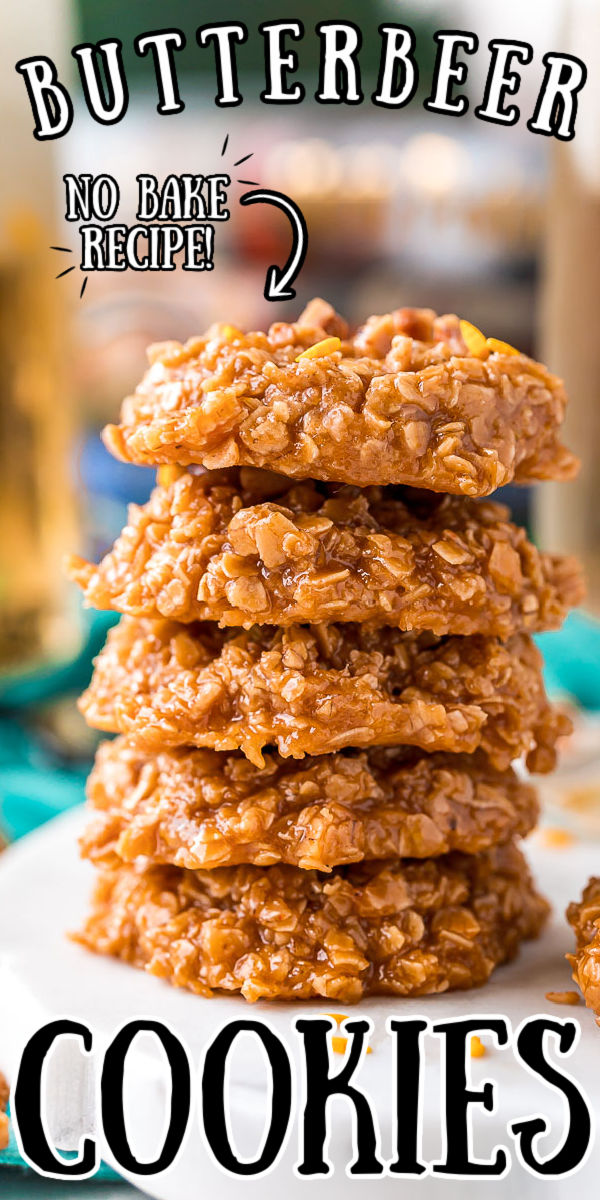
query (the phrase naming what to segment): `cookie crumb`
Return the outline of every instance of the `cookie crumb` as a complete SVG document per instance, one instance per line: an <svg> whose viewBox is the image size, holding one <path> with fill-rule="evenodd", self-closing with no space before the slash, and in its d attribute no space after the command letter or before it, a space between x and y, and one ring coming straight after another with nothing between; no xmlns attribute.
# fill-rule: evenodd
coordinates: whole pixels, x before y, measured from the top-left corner
<svg viewBox="0 0 600 1200"><path fill-rule="evenodd" d="M585 1003L600 1018L600 976L598 970L598 964L600 960L600 877L591 877L584 889L580 903L571 903L566 911L567 918L574 931L576 938L575 953L566 956L573 970L573 979L580 989Z"/></svg>
<svg viewBox="0 0 600 1200"><path fill-rule="evenodd" d="M569 830L558 827L547 827L540 830L540 836L543 843L547 848L554 848L558 849L565 848L573 844L575 840L574 836Z"/></svg>
<svg viewBox="0 0 600 1200"><path fill-rule="evenodd" d="M347 1038L339 1036L334 1036L332 1039L332 1048L334 1053L343 1054L346 1052L347 1046ZM372 1053L371 1047L367 1046L366 1053L368 1054Z"/></svg>
<svg viewBox="0 0 600 1200"><path fill-rule="evenodd" d="M575 1006L579 1004L581 997L575 990L566 990L564 991L550 991L545 994L545 998L552 1003Z"/></svg>
<svg viewBox="0 0 600 1200"><path fill-rule="evenodd" d="M157 467L157 484L161 487L169 487L179 479L185 472L185 468L172 464Z"/></svg>

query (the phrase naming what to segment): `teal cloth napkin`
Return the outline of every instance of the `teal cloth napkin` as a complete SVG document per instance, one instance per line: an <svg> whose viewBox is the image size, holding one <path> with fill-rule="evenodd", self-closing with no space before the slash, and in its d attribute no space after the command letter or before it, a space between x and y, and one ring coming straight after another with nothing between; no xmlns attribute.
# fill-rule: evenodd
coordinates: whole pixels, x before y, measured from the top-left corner
<svg viewBox="0 0 600 1200"><path fill-rule="evenodd" d="M550 694L569 693L581 708L596 711L600 710L600 622L585 613L575 611L570 613L560 631L538 635L535 639L544 656L546 685Z"/></svg>
<svg viewBox="0 0 600 1200"><path fill-rule="evenodd" d="M9 1129L9 1143L7 1148L0 1153L0 1170L5 1167L18 1168L25 1176L34 1174L21 1157L19 1152L11 1123ZM92 1183L96 1181L116 1180L120 1178L111 1168L101 1163L97 1172L88 1182ZM66 1159L73 1156L63 1152L59 1152L60 1156ZM2 1190L0 1174L0 1195ZM65 1180L65 1188L70 1181Z"/></svg>
<svg viewBox="0 0 600 1200"><path fill-rule="evenodd" d="M71 694L74 699L89 683L93 659L102 647L108 630L118 620L113 614L85 613L83 620L84 635L82 649L74 659L58 665L0 678L0 830L11 840L21 837L57 814L83 800L85 780L90 763L70 766L60 761L55 753L36 736L33 716L44 706Z"/></svg>

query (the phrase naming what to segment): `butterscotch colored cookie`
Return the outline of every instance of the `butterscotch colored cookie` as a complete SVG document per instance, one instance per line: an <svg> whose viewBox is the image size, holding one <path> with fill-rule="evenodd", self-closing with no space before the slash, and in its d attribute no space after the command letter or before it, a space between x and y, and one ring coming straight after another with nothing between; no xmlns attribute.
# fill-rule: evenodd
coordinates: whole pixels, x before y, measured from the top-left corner
<svg viewBox="0 0 600 1200"><path fill-rule="evenodd" d="M82 838L82 853L97 863L131 862L143 856L155 864L171 864L194 870L252 863L264 867L281 862L302 868L328 871L340 864L390 857L432 857L457 849L472 854L531 830L539 813L535 790L510 771L496 772L483 756L427 755L420 751L393 748L291 760L268 754L261 770L239 753L227 756L211 750L183 749L148 756L133 743L119 739L102 744L88 784L88 799L95 813Z"/></svg>
<svg viewBox="0 0 600 1200"><path fill-rule="evenodd" d="M580 902L571 904L567 911L567 917L574 930L576 937L576 953L567 957L573 968L573 978L581 990L586 1004L600 1017L600 877L592 877L585 888Z"/></svg>
<svg viewBox="0 0 600 1200"><path fill-rule="evenodd" d="M354 335L328 304L318 300L311 302L296 323L277 322L266 332L244 333L230 325L216 325L185 344L170 342L150 348L151 365L135 393L123 402L120 425L106 427L105 444L118 458L141 464L199 464L217 468L245 465L271 468L292 477L340 481L362 486L374 484L406 484L441 492L481 496L508 482L571 478L578 464L558 439L567 399L561 382L540 364L500 342L485 338L453 316L438 317L430 310L403 309L369 319Z"/></svg>
<svg viewBox="0 0 600 1200"><path fill-rule="evenodd" d="M514 758L526 752L531 769L545 771L554 766L556 738L570 729L570 721L550 707L542 683L540 654L527 634L517 635L505 644L494 638L440 638L365 625L294 626L281 630L265 625L241 632L220 630L212 623L186 625L126 617L113 629L97 661L92 683L79 702L89 724L105 731L132 734L141 745L153 751L185 745L228 751L240 749L258 766L264 766L263 749L273 745L283 757L323 754L351 746L410 744L431 752L441 750L470 753L481 746L497 769L506 769Z"/></svg>
<svg viewBox="0 0 600 1200"><path fill-rule="evenodd" d="M102 873L96 890L93 911L78 939L95 952L115 956L205 997L215 989L241 992L246 1000L328 998L350 1003L371 992L407 997L470 988L486 982L495 966L515 956L522 940L537 936L545 920L548 904L536 893L523 855L510 843L475 856L451 855L436 859L363 864L340 869L330 876L286 866L226 868L214 871L188 872L175 867L122 868Z"/></svg>
<svg viewBox="0 0 600 1200"><path fill-rule="evenodd" d="M94 607L154 618L165 617L178 621L217 620L224 626L289 625L295 622L373 621L407 630L430 630L439 635L484 633L505 638L520 630L537 631L559 627L569 608L581 600L581 576L575 560L540 554L520 528L510 523L502 505L417 492L395 497L387 490L340 487L331 494L312 483L298 484L272 500L260 495L260 481L253 488L212 485L203 478L186 473L168 487L158 487L145 507L130 506L128 525L98 568L77 557L70 560L70 574L84 589L86 601Z"/></svg>

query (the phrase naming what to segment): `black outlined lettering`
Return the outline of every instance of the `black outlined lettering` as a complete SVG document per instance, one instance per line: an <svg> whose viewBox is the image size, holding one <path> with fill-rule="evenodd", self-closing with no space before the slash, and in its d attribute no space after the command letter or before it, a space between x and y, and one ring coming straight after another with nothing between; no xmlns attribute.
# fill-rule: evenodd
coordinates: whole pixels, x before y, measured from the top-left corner
<svg viewBox="0 0 600 1200"><path fill-rule="evenodd" d="M319 40L319 80L315 98L319 104L358 105L364 101L361 83L362 28L348 20L324 20L317 23L314 31ZM574 137L580 93L588 78L585 62L571 54L550 52L543 56L544 76L532 117L526 123L530 132L568 142ZM128 108L129 98L120 39L109 38L73 47L71 52L78 64L85 101L92 119L109 126L122 120ZM484 122L511 127L522 117L518 105L508 101L520 91L522 67L533 62L532 44L515 39L495 38L488 43L490 58L482 100L474 109L475 116ZM305 39L305 27L299 18L262 21L256 28L263 38L265 86L259 94L260 103L278 105L302 103L306 94L302 81L288 78L299 71L299 52L295 44ZM377 84L370 101L377 107L401 110L416 97L419 81L415 31L408 25L392 22L377 26L381 43ZM458 89L466 84L469 68L464 56L476 53L480 47L476 33L452 29L435 31L436 54L431 93L422 103L426 111L459 118L469 110L469 97ZM59 138L70 130L74 116L73 100L59 79L53 60L42 55L20 59L15 68L23 76L34 120L33 136L39 140ZM198 26L195 36L199 47L213 46L217 86L214 102L219 109L240 106L243 102L238 80L238 46L248 42L248 26L240 21L224 21ZM181 29L171 28L143 32L132 39L136 55L152 57L158 95L157 112L161 115L175 115L184 110L177 72L177 53L186 48L186 37Z"/></svg>
<svg viewBox="0 0 600 1200"><path fill-rule="evenodd" d="M276 1163L284 1148L289 1128L292 1108L292 1072L289 1055L284 1043L266 1023L248 1019L241 1019L227 1023L216 1036L206 1051L202 1074L202 1114L204 1135L209 1151L221 1169L236 1176L255 1177L268 1173ZM271 1077L271 1115L265 1140L258 1157L250 1161L238 1159L231 1144L227 1126L226 1092L227 1086L226 1066L228 1055L237 1036L244 1032L254 1034L260 1041L268 1061Z"/></svg>
<svg viewBox="0 0 600 1200"><path fill-rule="evenodd" d="M72 222L80 220L90 220L92 215L91 188L92 175L88 173L77 176L70 174L63 175L63 180L65 184L66 202L65 216L67 221Z"/></svg>
<svg viewBox="0 0 600 1200"><path fill-rule="evenodd" d="M444 1054L445 1112L444 1161L432 1164L432 1172L459 1178L480 1177L500 1177L507 1172L509 1161L507 1151L502 1147L496 1147L493 1158L490 1162L472 1158L469 1134L468 1109L471 1104L481 1104L487 1112L494 1112L493 1084L488 1079L480 1091L468 1087L466 1064L468 1052L467 1039L474 1032L486 1031L495 1034L498 1046L505 1046L508 1042L508 1022L504 1017L476 1016L472 1018L450 1020L434 1026L432 1032L445 1038Z"/></svg>
<svg viewBox="0 0 600 1200"><path fill-rule="evenodd" d="M421 1097L421 1069L422 1035L429 1027L429 1021L422 1019L403 1019L387 1018L386 1029L394 1039L395 1084L394 1125L394 1148L396 1157L389 1165L388 1172L406 1177L418 1177L426 1171L426 1167L418 1158L419 1148L418 1144L422 1118Z"/></svg>
<svg viewBox="0 0 600 1200"><path fill-rule="evenodd" d="M106 221L111 219L115 214L119 205L120 193L118 185L111 175L100 175L93 179L91 187L91 196L92 212L98 219Z"/></svg>
<svg viewBox="0 0 600 1200"><path fill-rule="evenodd" d="M67 133L71 127L74 113L72 101L67 90L58 80L57 70L53 61L44 55L20 60L15 65L15 70L23 76L35 123L33 135L36 140L55 139Z"/></svg>
<svg viewBox="0 0 600 1200"><path fill-rule="evenodd" d="M129 97L122 57L122 42L118 39L105 39L93 44L81 44L73 48L71 52L78 63L82 87L90 114L100 123L110 125L120 122L128 108ZM103 85L97 60L98 52L102 58L106 83Z"/></svg>
<svg viewBox="0 0 600 1200"><path fill-rule="evenodd" d="M230 176L224 173L207 176L186 174L168 175L160 186L156 177L150 174L141 174L136 177L138 188L138 202L136 219L141 221L164 220L168 219L180 221L198 220L227 221L231 215L227 207L227 190L231 183Z"/></svg>
<svg viewBox="0 0 600 1200"><path fill-rule="evenodd" d="M321 40L321 46L318 89L314 97L321 104L360 104L364 99L360 84L360 68L357 57L362 43L362 37L359 27L350 22L338 22L333 19L316 24L316 31Z"/></svg>
<svg viewBox="0 0 600 1200"><path fill-rule="evenodd" d="M138 202L136 214L136 221L151 221L157 219L160 209L159 186L157 176L143 173L136 177L138 185Z"/></svg>
<svg viewBox="0 0 600 1200"><path fill-rule="evenodd" d="M201 225L184 226L185 240L185 254L182 269L186 271L213 270L214 244L214 227L208 223Z"/></svg>
<svg viewBox="0 0 600 1200"><path fill-rule="evenodd" d="M355 1071L366 1052L366 1035L372 1031L372 1022L368 1019L345 1020L342 1027L344 1033L348 1035L348 1049L341 1069L334 1075L330 1075L330 1058L327 1035L335 1026L331 1018L295 1018L294 1027L304 1038L305 1074L305 1101L300 1135L301 1158L294 1171L299 1175L311 1177L331 1175L333 1168L325 1156L328 1136L327 1112L329 1099L337 1095L345 1097L354 1107L356 1155L346 1171L350 1176L377 1177L383 1174L384 1166L377 1154L380 1140L376 1114L372 1111L368 1096L351 1081Z"/></svg>
<svg viewBox="0 0 600 1200"><path fill-rule="evenodd" d="M207 177L208 195L208 214L211 220L228 220L230 216L230 211L225 206L227 202L227 196L226 189L231 185L231 177L227 174L214 174Z"/></svg>
<svg viewBox="0 0 600 1200"><path fill-rule="evenodd" d="M171 1166L180 1152L189 1123L191 1100L191 1073L187 1054L178 1038L161 1022L142 1019L126 1023L113 1040L105 1055L101 1079L101 1105L104 1136L115 1159L123 1169L144 1176L155 1175ZM171 1079L170 1115L167 1132L159 1155L151 1162L140 1162L132 1153L128 1141L123 1104L123 1083L126 1057L134 1040L140 1033L153 1033L161 1044L168 1062Z"/></svg>
<svg viewBox="0 0 600 1200"><path fill-rule="evenodd" d="M460 85L464 84L468 71L467 63L456 62L456 51L461 46L469 55L478 50L478 38L474 33L452 30L435 32L434 39L439 45L433 75L432 94L424 103L424 107L430 111L459 116L467 112L469 105L467 97L463 95L452 98L453 83Z"/></svg>
<svg viewBox="0 0 600 1200"><path fill-rule="evenodd" d="M491 59L485 86L483 102L474 109L474 114L481 119L491 123L512 126L519 120L520 110L515 104L505 108L504 103L507 96L516 94L520 86L521 79L519 73L510 69L513 56L525 65L531 62L533 57L533 48L529 43L499 39L489 41Z"/></svg>
<svg viewBox="0 0 600 1200"><path fill-rule="evenodd" d="M234 42L245 43L249 37L246 26L240 23L233 24L224 22L199 27L196 33L198 44L205 47L210 40L215 40L215 57L218 87L218 92L214 103L221 107L232 107L241 104L243 100L238 88L237 66Z"/></svg>
<svg viewBox="0 0 600 1200"><path fill-rule="evenodd" d="M403 25L381 25L378 30L383 40L377 87L372 96L373 104L388 108L401 108L408 104L415 94L418 86L419 76L418 68L414 55L416 44L416 38L413 30Z"/></svg>
<svg viewBox="0 0 600 1200"><path fill-rule="evenodd" d="M185 48L186 40L182 31L174 29L149 32L138 36L134 41L134 47L137 55L141 57L150 49L153 55L159 99L156 111L162 116L183 111L185 107L179 92L174 52Z"/></svg>
<svg viewBox="0 0 600 1200"><path fill-rule="evenodd" d="M569 1075L558 1070L548 1062L545 1051L546 1034L554 1034L560 1055L567 1057L574 1050L580 1034L580 1026L575 1020L555 1020L541 1015L523 1022L515 1036L516 1055L532 1075L538 1076L548 1085L562 1092L567 1103L569 1115L566 1131L560 1149L544 1159L537 1155L538 1141L549 1129L549 1120L538 1114L511 1124L508 1129L516 1141L518 1157L531 1174L549 1179L562 1178L573 1173L582 1165L590 1150L592 1130L589 1106L583 1094Z"/></svg>
<svg viewBox="0 0 600 1200"><path fill-rule="evenodd" d="M108 267L105 252L105 237L109 237L107 228L93 224L87 224L80 227L80 232L82 245L81 268L86 271L127 269L123 259L120 267L114 266ZM126 232L126 225L111 226L111 230L119 233L124 240ZM115 238L115 232L111 237Z"/></svg>
<svg viewBox="0 0 600 1200"><path fill-rule="evenodd" d="M286 34L296 40L301 40L304 35L304 27L300 21L272 21L259 24L259 31L265 40L265 70L266 86L260 95L260 100L266 104L300 103L306 94L302 83L296 82L291 89L287 87L287 73L298 70L298 55L293 49L283 54L283 39Z"/></svg>
<svg viewBox="0 0 600 1200"><path fill-rule="evenodd" d="M137 271L143 271L151 269L149 253L145 254L138 249L138 238L149 235L147 229L142 226L134 226L128 230L125 245L125 254L127 267Z"/></svg>
<svg viewBox="0 0 600 1200"><path fill-rule="evenodd" d="M92 1033L85 1025L66 1019L59 1019L45 1025L30 1038L22 1054L13 1099L13 1116L19 1145L22 1155L34 1170L45 1177L60 1179L91 1177L98 1169L99 1156L95 1139L91 1137L83 1137L77 1158L66 1160L55 1154L47 1139L42 1092L42 1076L45 1060L55 1042L60 1038L67 1036L80 1039L83 1053L92 1053Z"/></svg>
<svg viewBox="0 0 600 1200"><path fill-rule="evenodd" d="M587 68L579 58L566 54L547 53L543 57L545 75L532 118L527 123L527 127L531 132L549 136L554 136L563 141L570 141L575 135L575 123L578 107L578 95L587 81Z"/></svg>
<svg viewBox="0 0 600 1200"><path fill-rule="evenodd" d="M168 175L164 181L161 189L160 202L156 215L159 219L182 220L184 216L182 208L181 197L179 182L179 177L172 175Z"/></svg>
<svg viewBox="0 0 600 1200"><path fill-rule="evenodd" d="M183 249L185 242L185 234L182 226L171 226L167 225L161 227L161 239L162 247L161 270L172 271L176 269L175 256Z"/></svg>
<svg viewBox="0 0 600 1200"><path fill-rule="evenodd" d="M105 174L94 176L90 174L75 175L67 174L62 177L65 184L67 206L65 216L68 221L89 220L93 217L97 220L109 221L116 213L120 199L120 191L116 180L112 176Z"/></svg>
<svg viewBox="0 0 600 1200"><path fill-rule="evenodd" d="M328 1034L337 1027L330 1016L297 1017L294 1022L304 1053L302 1110L299 1114L299 1159L293 1171L300 1178L328 1177L334 1170L327 1153L338 1114L329 1102L340 1096L349 1107L352 1123L352 1149L347 1151L345 1171L349 1178L419 1178L430 1173L458 1179L503 1178L512 1166L508 1147L496 1146L484 1161L474 1157L471 1105L481 1105L488 1114L494 1112L496 1081L487 1077L476 1091L470 1083L468 1040L473 1031L490 1033L498 1047L507 1047L510 1035L515 1065L560 1099L563 1116L557 1121L538 1112L508 1121L507 1130L514 1142L514 1158L532 1177L550 1181L572 1176L587 1160L593 1143L593 1115L587 1096L560 1062L575 1052L581 1032L578 1021L539 1015L524 1019L513 1037L508 1019L495 1014L452 1019L432 1026L426 1018L388 1017L385 1030L391 1040L389 1101L393 1112L392 1161L382 1162L377 1114L366 1090L353 1079L362 1064L373 1023L367 1018L344 1019L340 1029L347 1039L346 1055L336 1073ZM206 1151L225 1175L242 1178L260 1178L277 1168L288 1142L296 1096L294 1059L284 1041L265 1020L240 1019L227 1022L209 1039L200 1067L201 1094L200 1131ZM106 1051L95 1099L101 1111L93 1118L119 1168L147 1178L164 1172L178 1159L191 1128L194 1078L187 1049L169 1027L158 1021L140 1019L123 1024ZM24 1158L39 1175L55 1179L86 1178L97 1172L103 1141L82 1127L76 1156L64 1158L51 1142L46 1111L46 1079L52 1047L63 1038L73 1039L84 1057L94 1052L93 1034L87 1026L66 1018L50 1022L32 1036L23 1051L14 1089L12 1111L17 1142ZM170 1087L164 1114L164 1131L150 1161L140 1161L132 1151L127 1128L134 1115L124 1108L124 1076L134 1040L145 1033L157 1039L165 1057ZM243 1033L259 1041L267 1072L265 1129L251 1157L241 1158L236 1148L231 1077L234 1042ZM158 226L96 227L101 239L110 228L123 230L119 251L127 259L148 259L139 269L161 269L165 230L184 234L187 270L206 269L206 238L215 232L210 225ZM422 1162L424 1046L425 1033L443 1039L442 1162ZM147 253L133 244L147 236Z"/></svg>

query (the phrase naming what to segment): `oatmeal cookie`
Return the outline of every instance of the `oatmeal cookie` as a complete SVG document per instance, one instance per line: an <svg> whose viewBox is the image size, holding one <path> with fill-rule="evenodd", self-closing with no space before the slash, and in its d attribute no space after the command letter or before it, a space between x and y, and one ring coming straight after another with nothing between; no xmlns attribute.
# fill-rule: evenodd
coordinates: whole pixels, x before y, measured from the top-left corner
<svg viewBox="0 0 600 1200"><path fill-rule="evenodd" d="M584 890L581 902L570 904L567 913L567 917L574 930L576 937L576 953L567 957L573 969L573 978L581 990L586 1004L600 1019L600 877L592 877Z"/></svg>
<svg viewBox="0 0 600 1200"><path fill-rule="evenodd" d="M495 503L418 492L396 496L379 487L362 491L345 485L330 493L312 483L298 484L272 500L242 486L212 485L204 478L185 473L168 487L158 487L145 507L130 506L128 524L111 551L97 567L73 556L68 573L80 584L90 605L138 616L182 621L217 620L222 626L287 625L298 622L373 621L407 630L432 630L436 635L485 633L506 638L519 630L538 631L560 627L568 609L581 600L581 575L574 559L540 554L523 531L508 521L508 509Z"/></svg>
<svg viewBox="0 0 600 1200"><path fill-rule="evenodd" d="M476 856L450 855L437 859L379 862L341 868L329 876L288 866L259 867L250 866L193 872L174 867L120 868L103 872L96 888L93 911L78 939L95 952L114 956L206 997L215 989L240 992L246 1000L327 998L349 1004L371 993L413 996L473 987L485 982L497 965L514 957L522 940L538 935L547 913L547 903L536 893L524 857L510 842Z"/></svg>
<svg viewBox="0 0 600 1200"><path fill-rule="evenodd" d="M294 478L314 478L367 486L373 484L406 484L441 492L481 496L508 482L571 478L578 463L558 438L567 400L561 381L540 364L496 341L484 338L475 353L467 347L457 316L437 316L430 310L403 309L370 319L352 335L330 306L319 300L311 302L296 323L276 322L267 332L243 333L230 325L216 325L185 344L170 342L149 348L151 365L135 393L123 402L120 426L109 425L103 434L107 446L118 458L144 465L199 463L211 468L247 465L271 468Z"/></svg>
<svg viewBox="0 0 600 1200"><path fill-rule="evenodd" d="M264 768L258 769L239 753L227 756L211 750L181 749L150 756L123 738L102 744L88 784L88 798L95 814L80 843L85 857L109 865L144 857L154 864L171 864L193 870L247 864L265 867L278 862L327 872L337 865L374 859L437 856L453 850L474 853L532 830L539 812L535 790L510 771L496 772L482 755L425 754L417 750L393 748L291 760L267 753Z"/></svg>
<svg viewBox="0 0 600 1200"><path fill-rule="evenodd" d="M325 754L348 746L413 745L429 751L471 752L481 747L500 771L525 751L531 770L552 770L556 738L570 729L570 721L550 707L542 683L540 654L527 634L519 634L504 644L494 637L444 638L349 623L345 625L292 626L282 630L263 625L241 632L218 629L212 622L187 625L126 617L112 630L98 659L92 681L79 704L89 724L104 731L130 734L149 751L185 745L228 751L240 749L258 766L264 766L263 747L274 745L283 757Z"/></svg>

